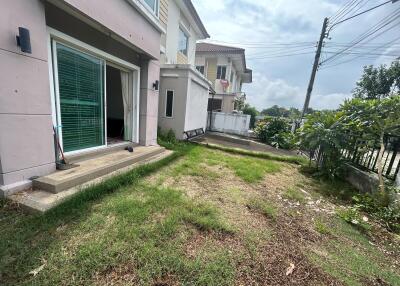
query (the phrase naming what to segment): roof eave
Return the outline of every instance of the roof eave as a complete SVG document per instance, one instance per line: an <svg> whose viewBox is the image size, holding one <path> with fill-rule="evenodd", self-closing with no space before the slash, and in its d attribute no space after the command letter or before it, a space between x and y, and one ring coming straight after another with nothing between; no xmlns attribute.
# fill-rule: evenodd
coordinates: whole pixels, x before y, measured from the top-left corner
<svg viewBox="0 0 400 286"><path fill-rule="evenodd" d="M202 34L204 40L205 39L210 38L210 36L207 31L205 27L192 2L190 1L192 0L184 0L184 2L186 6L192 15Z"/></svg>

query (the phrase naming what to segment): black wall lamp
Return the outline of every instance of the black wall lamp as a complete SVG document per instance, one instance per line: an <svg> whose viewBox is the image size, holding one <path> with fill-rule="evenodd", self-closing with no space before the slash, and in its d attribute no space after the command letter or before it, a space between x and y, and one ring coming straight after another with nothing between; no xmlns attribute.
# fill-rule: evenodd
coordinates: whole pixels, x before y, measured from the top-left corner
<svg viewBox="0 0 400 286"><path fill-rule="evenodd" d="M19 35L16 36L17 44L21 49L22 52L31 54L32 52L30 38L30 33L28 29L21 27L19 27Z"/></svg>
<svg viewBox="0 0 400 286"><path fill-rule="evenodd" d="M153 83L153 87L155 91L158 91L159 89L159 80L157 80Z"/></svg>

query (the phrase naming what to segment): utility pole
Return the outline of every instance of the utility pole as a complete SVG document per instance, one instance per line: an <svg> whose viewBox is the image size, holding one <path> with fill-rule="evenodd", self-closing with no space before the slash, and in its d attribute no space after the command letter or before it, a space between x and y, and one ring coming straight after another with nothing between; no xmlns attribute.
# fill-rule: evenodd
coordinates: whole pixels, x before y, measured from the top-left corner
<svg viewBox="0 0 400 286"><path fill-rule="evenodd" d="M323 24L321 33L316 53L312 71L311 76L307 90L306 98L305 101L302 113L301 119L303 119L306 114L308 110L312 91L316 74L319 64L321 52L323 44L323 41L326 36L326 31L328 23L328 18L325 18Z"/></svg>

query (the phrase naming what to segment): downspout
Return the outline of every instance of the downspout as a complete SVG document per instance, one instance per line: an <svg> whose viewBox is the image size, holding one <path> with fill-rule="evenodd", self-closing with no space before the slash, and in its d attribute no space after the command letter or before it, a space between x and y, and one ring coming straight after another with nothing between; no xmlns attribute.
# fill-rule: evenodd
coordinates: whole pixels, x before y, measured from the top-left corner
<svg viewBox="0 0 400 286"><path fill-rule="evenodd" d="M214 98L214 93L212 93L212 98L210 106L209 122L209 126L208 130L211 131L212 131L211 125L212 115L213 110Z"/></svg>

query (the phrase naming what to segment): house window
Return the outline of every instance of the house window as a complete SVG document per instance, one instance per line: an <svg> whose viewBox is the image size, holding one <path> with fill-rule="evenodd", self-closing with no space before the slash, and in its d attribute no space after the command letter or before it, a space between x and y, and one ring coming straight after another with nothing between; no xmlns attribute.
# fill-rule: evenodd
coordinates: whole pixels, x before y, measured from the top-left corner
<svg viewBox="0 0 400 286"><path fill-rule="evenodd" d="M178 51L187 56L188 52L188 37L185 33L180 27L179 30L179 34Z"/></svg>
<svg viewBox="0 0 400 286"><path fill-rule="evenodd" d="M144 0L144 1L151 10L153 13L157 15L158 13L159 0Z"/></svg>
<svg viewBox="0 0 400 286"><path fill-rule="evenodd" d="M196 68L200 73L204 75L204 66L196 66Z"/></svg>
<svg viewBox="0 0 400 286"><path fill-rule="evenodd" d="M174 91L170 90L167 90L166 95L166 103L165 116L168 117L173 117L173 105L174 95Z"/></svg>
<svg viewBox="0 0 400 286"><path fill-rule="evenodd" d="M226 79L226 66L217 66L217 79Z"/></svg>

